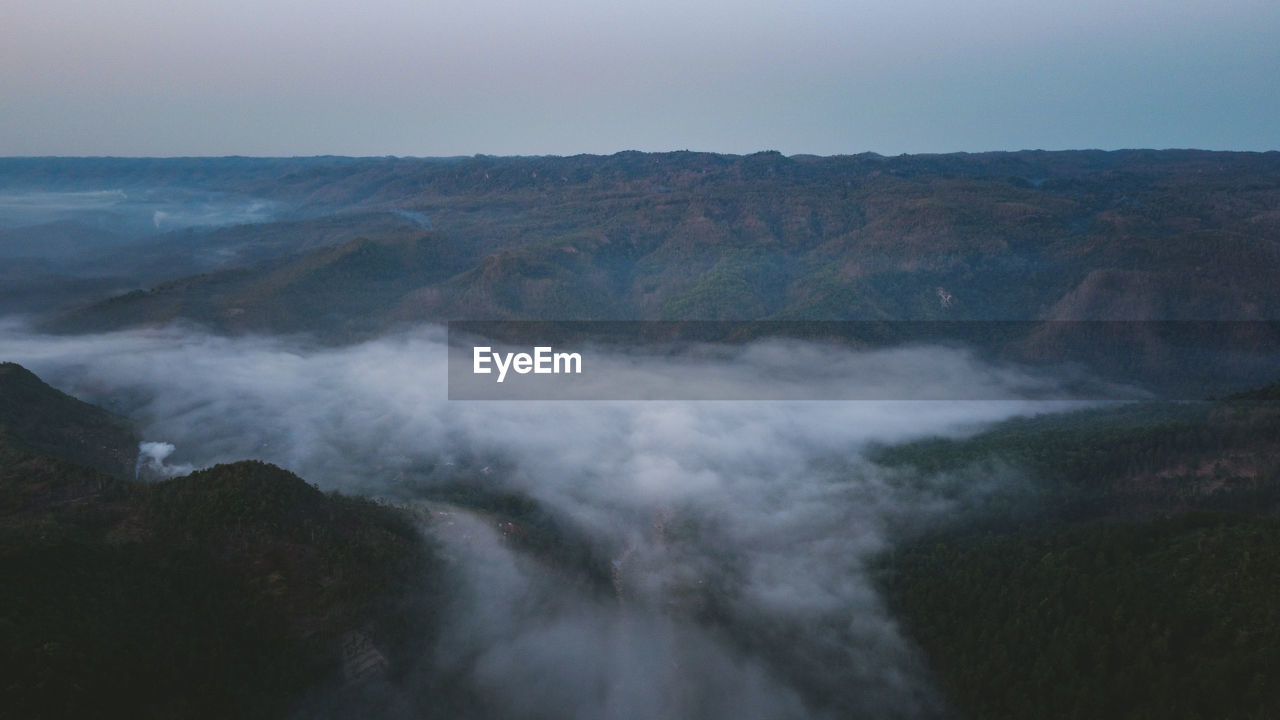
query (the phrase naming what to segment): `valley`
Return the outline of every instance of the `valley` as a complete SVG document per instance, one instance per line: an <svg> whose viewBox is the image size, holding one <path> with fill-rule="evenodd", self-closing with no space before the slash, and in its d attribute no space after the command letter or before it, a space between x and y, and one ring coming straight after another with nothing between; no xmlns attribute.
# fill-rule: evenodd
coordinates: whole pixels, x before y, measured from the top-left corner
<svg viewBox="0 0 1280 720"><path fill-rule="evenodd" d="M1267 717L1277 710L1276 519L1280 504L1280 284L1280 154L1167 150L832 156L625 152L607 156L402 158L0 158L0 575L18 579L0 599L1 707L21 718L102 712L136 717L919 718ZM555 369L588 390L576 398L457 400L448 368L456 334L487 350L490 386Z"/></svg>

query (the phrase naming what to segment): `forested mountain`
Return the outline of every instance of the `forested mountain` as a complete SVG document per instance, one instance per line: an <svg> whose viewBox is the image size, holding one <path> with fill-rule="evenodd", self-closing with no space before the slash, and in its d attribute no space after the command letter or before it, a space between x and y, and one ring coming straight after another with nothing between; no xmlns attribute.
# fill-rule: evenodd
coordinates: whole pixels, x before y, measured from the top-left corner
<svg viewBox="0 0 1280 720"><path fill-rule="evenodd" d="M911 635L928 654L954 704L968 718L1268 717L1280 706L1275 679L1280 671L1280 625L1272 603L1280 572L1280 443L1280 405L1274 385L1217 402L1186 405L1139 405L1009 422L969 440L924 442L882 450L879 461L935 473L1009 462L1047 492L1010 493L961 523L935 529L885 555L880 579Z"/></svg>
<svg viewBox="0 0 1280 720"><path fill-rule="evenodd" d="M24 452L55 457L116 477L131 475L137 451L137 440L128 421L49 387L23 366L4 361L0 366L0 448L12 452Z"/></svg>
<svg viewBox="0 0 1280 720"><path fill-rule="evenodd" d="M127 420L58 391L18 364L0 367L0 717L380 717L600 716L602 706L738 717L764 699L798 717L1262 718L1280 715L1280 623L1273 603L1280 580L1280 411L1276 384L1280 357L1280 152L1027 152L884 157L617 153L608 157L0 159L0 311L5 353L70 386L129 396ZM1006 403L846 403L776 404L660 403L456 403L443 398L436 335L400 329L453 320L770 320L698 339L742 344L775 331L793 337L749 358L715 348L701 382L764 382L844 352L852 384L971 383ZM175 432L207 468L165 480L139 472L139 443ZM1028 377L1125 397L1164 397L1060 413ZM649 358L631 346L612 360L639 373ZM324 492L308 482L376 495L377 501Z"/></svg>
<svg viewBox="0 0 1280 720"><path fill-rule="evenodd" d="M397 213L433 230L366 227L360 247L430 259L430 263L405 262L391 286L367 287L363 253L318 249L287 264L240 262L238 269L141 288L146 290L81 310L57 323L64 328L111 328L186 316L225 330L326 330L328 319L306 297L307 275L329 284L330 309L357 302L363 309L355 328L369 334L400 322L459 318L578 319L1274 319L1280 315L1280 297L1269 271L1280 264L1280 153L1126 152L1036 152L911 156L786 157L773 152L742 156L683 153L524 158L406 159L316 159L308 161L86 161L94 172L73 173L74 160L52 162L42 175L31 161L0 161L0 179L49 187L102 187L170 180L189 162L201 186L273 202L276 222L368 211ZM275 315L244 315L240 295L251 284L253 297L281 309ZM268 221L235 230L242 237L281 235ZM314 244L321 229L295 226L299 253ZM300 282L272 282L280 272Z"/></svg>
<svg viewBox="0 0 1280 720"><path fill-rule="evenodd" d="M0 369L0 574L6 581L0 601L0 717L48 718L90 715L146 717L280 717L313 690L340 707L345 643L371 642L382 671L404 671L429 641L437 579L432 551L407 515L365 500L325 494L290 473L259 461L220 465L180 478L148 484L122 478L120 459L137 454L132 430L117 418L50 388L22 367L7 362Z"/></svg>

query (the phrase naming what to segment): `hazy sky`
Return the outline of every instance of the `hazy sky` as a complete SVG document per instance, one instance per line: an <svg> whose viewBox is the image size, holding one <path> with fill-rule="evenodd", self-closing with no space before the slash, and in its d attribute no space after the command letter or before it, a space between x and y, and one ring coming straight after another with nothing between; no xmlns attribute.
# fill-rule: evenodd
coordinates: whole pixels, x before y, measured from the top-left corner
<svg viewBox="0 0 1280 720"><path fill-rule="evenodd" d="M1273 0L1003 0L866 2L857 0L651 0L646 3L512 0L335 2L331 0L5 0L0 5L0 155L60 154L171 155L356 155L563 154L687 148L742 153L772 148L787 153L911 152L1035 148L1189 147L1260 150L1280 148L1280 3Z"/></svg>

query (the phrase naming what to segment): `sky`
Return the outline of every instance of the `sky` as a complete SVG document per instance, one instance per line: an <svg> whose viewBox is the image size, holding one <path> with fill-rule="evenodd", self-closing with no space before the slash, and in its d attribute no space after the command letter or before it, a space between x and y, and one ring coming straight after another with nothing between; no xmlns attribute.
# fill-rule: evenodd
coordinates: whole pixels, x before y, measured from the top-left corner
<svg viewBox="0 0 1280 720"><path fill-rule="evenodd" d="M858 0L652 0L648 2L371 0L360 4L330 0L7 0L0 4L0 155L532 155L674 150L832 154L1095 148L1280 149L1280 4L1271 0L1004 0L867 2Z"/></svg>

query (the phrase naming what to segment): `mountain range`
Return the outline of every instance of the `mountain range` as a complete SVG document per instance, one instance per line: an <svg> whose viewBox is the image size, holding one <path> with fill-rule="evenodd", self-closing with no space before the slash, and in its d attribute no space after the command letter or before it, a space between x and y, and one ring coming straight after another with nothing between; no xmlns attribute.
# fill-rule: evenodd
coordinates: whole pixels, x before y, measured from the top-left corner
<svg viewBox="0 0 1280 720"><path fill-rule="evenodd" d="M266 200L283 210L267 222L169 234L163 243L173 271L138 273L133 290L79 306L49 321L61 330L109 329L185 318L229 332L311 332L346 337L374 334L401 324L452 319L1015 320L1270 320L1280 317L1280 291L1270 277L1280 258L1280 153L1226 153L1191 151L1077 151L905 156L788 157L773 153L740 156L682 153L520 158L251 160L98 160L77 174L73 160L53 161L38 175L29 160L0 160L0 180L13 187L97 188L166 181L187 171L203 188ZM191 256L229 247L222 263L207 263L193 275ZM29 234L67 232L57 227L24 229ZM235 252L261 243L262 252Z"/></svg>

